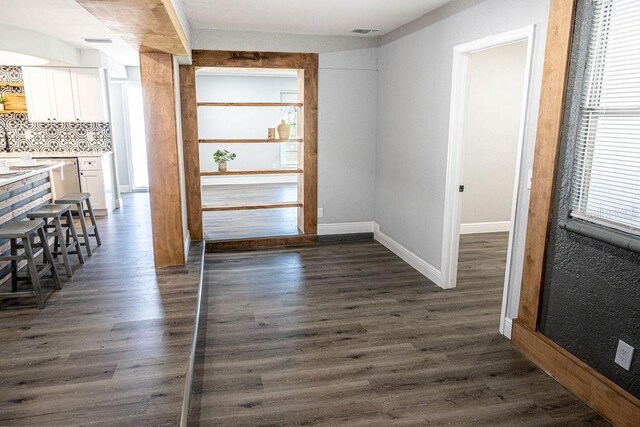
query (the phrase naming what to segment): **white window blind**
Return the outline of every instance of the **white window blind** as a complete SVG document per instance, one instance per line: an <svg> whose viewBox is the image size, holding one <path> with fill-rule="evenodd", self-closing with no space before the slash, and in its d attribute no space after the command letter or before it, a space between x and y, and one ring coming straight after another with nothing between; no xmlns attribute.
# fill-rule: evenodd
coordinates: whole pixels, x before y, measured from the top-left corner
<svg viewBox="0 0 640 427"><path fill-rule="evenodd" d="M595 12L589 48L585 82L583 88L572 189L571 216L635 234L640 234L640 0L594 0Z"/></svg>

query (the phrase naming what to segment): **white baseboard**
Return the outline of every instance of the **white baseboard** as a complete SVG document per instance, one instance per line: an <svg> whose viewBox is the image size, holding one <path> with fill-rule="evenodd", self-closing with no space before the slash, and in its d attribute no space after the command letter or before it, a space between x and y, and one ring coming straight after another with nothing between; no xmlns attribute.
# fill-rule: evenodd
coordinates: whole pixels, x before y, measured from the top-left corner
<svg viewBox="0 0 640 427"><path fill-rule="evenodd" d="M321 235L349 234L354 233L369 233L374 232L374 221L368 222L358 222L342 223L322 224L318 224L318 234Z"/></svg>
<svg viewBox="0 0 640 427"><path fill-rule="evenodd" d="M185 234L184 245L184 249L185 263L188 262L188 256L190 248L191 239L190 236L190 232L187 230Z"/></svg>
<svg viewBox="0 0 640 427"><path fill-rule="evenodd" d="M503 330L502 332L504 336L510 339L511 339L512 331L512 319L507 317L505 317L504 321Z"/></svg>
<svg viewBox="0 0 640 427"><path fill-rule="evenodd" d="M469 223L460 225L460 234L492 233L493 232L509 232L511 223L508 221L502 221L500 222Z"/></svg>
<svg viewBox="0 0 640 427"><path fill-rule="evenodd" d="M131 187L130 185L119 185L119 189L120 193L128 193L132 192Z"/></svg>
<svg viewBox="0 0 640 427"><path fill-rule="evenodd" d="M217 185L248 184L259 184L282 183L296 183L299 177L295 174L290 175L286 174L277 174L273 175L240 176L209 176L200 178L202 186Z"/></svg>
<svg viewBox="0 0 640 427"><path fill-rule="evenodd" d="M437 285L444 288L442 281L442 276L441 271L436 268L399 243L388 236L381 232L379 224L374 223L374 238L426 277Z"/></svg>

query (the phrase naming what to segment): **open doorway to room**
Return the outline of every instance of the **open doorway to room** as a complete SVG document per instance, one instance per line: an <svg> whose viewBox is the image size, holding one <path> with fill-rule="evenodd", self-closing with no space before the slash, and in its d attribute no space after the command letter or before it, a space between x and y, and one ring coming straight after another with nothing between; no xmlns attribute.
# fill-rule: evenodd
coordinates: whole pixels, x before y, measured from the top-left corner
<svg viewBox="0 0 640 427"><path fill-rule="evenodd" d="M148 191L149 186L145 129L142 90L141 85L137 84L128 84L122 86L123 94L125 129L127 153L128 167L131 186L131 190L135 192Z"/></svg>
<svg viewBox="0 0 640 427"><path fill-rule="evenodd" d="M198 104L198 132L200 140L200 169L207 175L202 177L203 230L206 240L220 240L300 235L296 213L300 204L298 200L298 176L302 170L298 167L299 140L297 127L299 110L297 89L298 79L297 70L213 68L199 68L196 73L196 92ZM216 153L229 152L232 159L226 162L226 170L217 162Z"/></svg>
<svg viewBox="0 0 640 427"><path fill-rule="evenodd" d="M478 292L487 292L487 299L503 297L499 330L504 332L511 271L512 254L521 172L521 160L528 93L533 28L526 28L455 47L452 99L452 109L445 218L443 254L443 276L446 287L465 286L478 286Z"/></svg>

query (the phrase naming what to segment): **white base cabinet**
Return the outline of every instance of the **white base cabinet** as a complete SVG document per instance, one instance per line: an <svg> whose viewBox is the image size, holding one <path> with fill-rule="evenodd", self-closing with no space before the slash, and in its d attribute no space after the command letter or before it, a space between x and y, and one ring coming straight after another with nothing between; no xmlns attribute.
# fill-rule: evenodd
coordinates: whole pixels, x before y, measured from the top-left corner
<svg viewBox="0 0 640 427"><path fill-rule="evenodd" d="M110 154L106 154L99 157L79 157L79 171L81 192L91 193L91 202L96 215L107 215L114 210L114 198Z"/></svg>

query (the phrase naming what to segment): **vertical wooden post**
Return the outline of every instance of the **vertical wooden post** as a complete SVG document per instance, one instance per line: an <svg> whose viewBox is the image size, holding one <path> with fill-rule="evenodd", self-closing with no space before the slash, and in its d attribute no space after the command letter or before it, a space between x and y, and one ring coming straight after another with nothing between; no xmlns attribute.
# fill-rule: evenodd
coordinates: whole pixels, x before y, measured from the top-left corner
<svg viewBox="0 0 640 427"><path fill-rule="evenodd" d="M576 0L554 0L551 2L539 114L533 171L531 197L530 201L521 292L518 318L518 322L532 331L537 330L547 238L552 214L557 164L560 143L568 75L576 5Z"/></svg>
<svg viewBox="0 0 640 427"><path fill-rule="evenodd" d="M192 240L199 241L203 239L202 205L200 173L198 126L197 115L196 84L195 66L181 65L180 70L180 85L182 120L182 128L185 169L185 180L187 207L187 216L189 231Z"/></svg>
<svg viewBox="0 0 640 427"><path fill-rule="evenodd" d="M303 107L299 109L297 116L297 127L298 133L297 137L304 140L298 144L297 163L299 168L304 170L305 145L304 141L305 135L305 131L304 126L305 122L304 89L304 70L297 70L297 101L303 103ZM297 209L297 225L300 232L305 234L305 218L304 197L305 193L304 188L304 173L297 176L297 200L303 203L303 206Z"/></svg>
<svg viewBox="0 0 640 427"><path fill-rule="evenodd" d="M156 267L185 265L185 255L181 201L177 131L176 102L174 80L173 55L165 53L140 53L141 84L142 82L147 148L147 156L154 256Z"/></svg>
<svg viewBox="0 0 640 427"><path fill-rule="evenodd" d="M304 141L301 145L301 149L298 156L298 163L305 173L298 178L298 196L304 206L298 209L298 227L304 234L317 234L317 183L318 129L317 115L318 107L318 57L314 56L311 64L298 71L298 100L304 104L299 119L299 129L303 129L302 137Z"/></svg>

